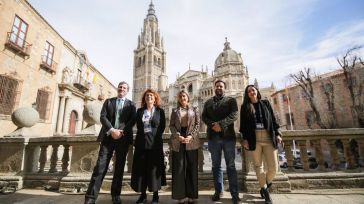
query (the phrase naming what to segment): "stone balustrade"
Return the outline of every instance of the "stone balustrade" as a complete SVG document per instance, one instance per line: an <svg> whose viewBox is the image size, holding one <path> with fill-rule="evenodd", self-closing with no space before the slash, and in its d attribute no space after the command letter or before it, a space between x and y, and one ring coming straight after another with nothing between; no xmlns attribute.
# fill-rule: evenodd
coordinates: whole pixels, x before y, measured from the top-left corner
<svg viewBox="0 0 364 204"><path fill-rule="evenodd" d="M284 153L289 168L282 168L282 171L288 176L292 189L301 188L307 188L360 187L364 187L363 176L364 140L364 129L351 128L353 129L321 129L283 131ZM294 144L296 149L294 151Z"/></svg>
<svg viewBox="0 0 364 204"><path fill-rule="evenodd" d="M77 135L75 136L31 137L8 137L0 138L0 189L10 188L15 189L24 188L42 188L56 190L63 192L81 193L85 191L98 155L99 144L95 136L85 135ZM311 188L324 187L329 188L339 183L342 187L364 187L364 175L359 164L362 164L364 144L364 129L336 129L334 130L300 130L283 132L285 156L287 160L288 168L279 171L274 182L274 191L287 191L298 188ZM247 151L243 151L239 154L241 163L237 168L242 191L254 192L259 189L253 168ZM208 164L210 158L203 158L206 154L206 133L200 133L201 145L199 152L199 189L213 189L211 168ZM133 156L133 149L131 145L127 159L124 177L124 188L128 188ZM299 150L302 169L296 169L297 163L292 150L294 141ZM111 164L102 188L106 189L110 188L112 177L113 167ZM171 179L170 171L171 157L169 153L167 165L167 181ZM358 145L358 155L354 157L352 146L354 139ZM170 134L165 134L163 137L167 152ZM310 160L313 156L317 162L317 167L310 169ZM343 151L337 148L338 140L342 143ZM241 145L237 143L237 151Z"/></svg>

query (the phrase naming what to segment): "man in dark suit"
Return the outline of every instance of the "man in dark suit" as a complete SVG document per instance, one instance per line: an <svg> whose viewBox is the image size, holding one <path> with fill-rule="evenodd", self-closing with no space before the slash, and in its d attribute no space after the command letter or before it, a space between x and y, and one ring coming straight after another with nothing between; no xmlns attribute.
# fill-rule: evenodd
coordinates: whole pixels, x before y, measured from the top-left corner
<svg viewBox="0 0 364 204"><path fill-rule="evenodd" d="M121 204L120 196L125 163L128 150L133 141L133 133L132 128L135 124L136 112L136 106L133 102L125 98L126 95L129 89L129 85L123 81L118 84L117 92L119 96L111 98L105 100L101 112L100 120L102 124L102 127L98 137L97 141L101 142L99 152L98 159L91 178L85 197L85 204L90 204L95 203L96 200L101 187L102 182L108 169L110 160L115 150L116 160L111 188L112 204Z"/></svg>

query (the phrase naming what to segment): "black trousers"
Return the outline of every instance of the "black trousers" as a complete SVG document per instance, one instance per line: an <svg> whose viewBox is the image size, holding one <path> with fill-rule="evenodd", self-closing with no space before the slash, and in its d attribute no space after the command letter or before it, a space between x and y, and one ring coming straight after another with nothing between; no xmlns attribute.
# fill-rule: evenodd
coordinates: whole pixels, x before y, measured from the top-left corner
<svg viewBox="0 0 364 204"><path fill-rule="evenodd" d="M172 151L172 199L182 199L186 197L196 199L198 198L198 150L186 150L186 145L182 144L180 146L179 152Z"/></svg>
<svg viewBox="0 0 364 204"><path fill-rule="evenodd" d="M105 138L103 142L100 144L100 148L98 157L96 165L94 168L90 182L85 196L86 198L97 199L102 183L109 166L109 164L114 152L116 157L114 173L111 188L111 196L117 196L121 194L122 181L123 177L124 169L126 158L128 152L129 144L121 138L122 139L116 140L109 138Z"/></svg>

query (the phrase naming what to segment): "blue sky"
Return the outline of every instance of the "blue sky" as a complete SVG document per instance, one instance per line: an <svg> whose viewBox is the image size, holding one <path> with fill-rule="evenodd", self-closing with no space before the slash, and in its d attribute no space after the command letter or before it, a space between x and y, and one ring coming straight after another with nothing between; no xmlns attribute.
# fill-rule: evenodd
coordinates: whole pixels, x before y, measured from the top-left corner
<svg viewBox="0 0 364 204"><path fill-rule="evenodd" d="M289 83L288 74L296 72L304 67L312 67L318 74L339 69L336 58L354 45L364 45L364 3L360 0L297 0L293 1L273 0L268 1L260 0L251 1L240 0L154 0L156 12L167 55L167 73L170 83L175 81L177 73L183 74L191 64L191 69L201 70L201 66L208 66L210 73L214 68L214 62L221 51L226 36L233 49L242 54L243 62L249 68L250 82L257 78L261 87L269 85L273 82L278 88L282 88ZM28 0L38 11L62 36L78 49L86 51L91 63L96 67L115 85L123 79L132 84L133 51L137 45L137 37L140 32L150 1L146 0L64 0L60 1L38 0ZM360 54L364 54L363 49Z"/></svg>

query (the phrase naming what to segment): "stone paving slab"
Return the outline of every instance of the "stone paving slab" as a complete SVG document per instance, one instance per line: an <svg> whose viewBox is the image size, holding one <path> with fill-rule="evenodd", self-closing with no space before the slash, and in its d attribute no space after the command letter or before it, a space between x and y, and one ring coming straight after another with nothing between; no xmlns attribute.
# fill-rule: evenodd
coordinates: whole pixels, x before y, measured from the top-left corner
<svg viewBox="0 0 364 204"><path fill-rule="evenodd" d="M275 204L333 204L364 204L364 189L320 189L318 190L301 190L286 194L272 194L272 197ZM66 204L83 203L84 199L84 195L70 194L67 195L58 193L41 190L23 189L11 194L0 194L0 204ZM220 202L212 202L210 199L210 195L214 192L210 191L199 191L199 198L196 203L201 204L217 203L224 204L232 203L228 192L226 192ZM263 204L263 201L258 194L250 194L240 193L241 203L256 203ZM123 204L133 204L139 196L133 192L122 192L122 198ZM160 204L175 204L178 202L171 199L170 192L160 192ZM96 203L99 204L111 204L111 197L106 193L101 193ZM151 199L150 193L147 197Z"/></svg>

